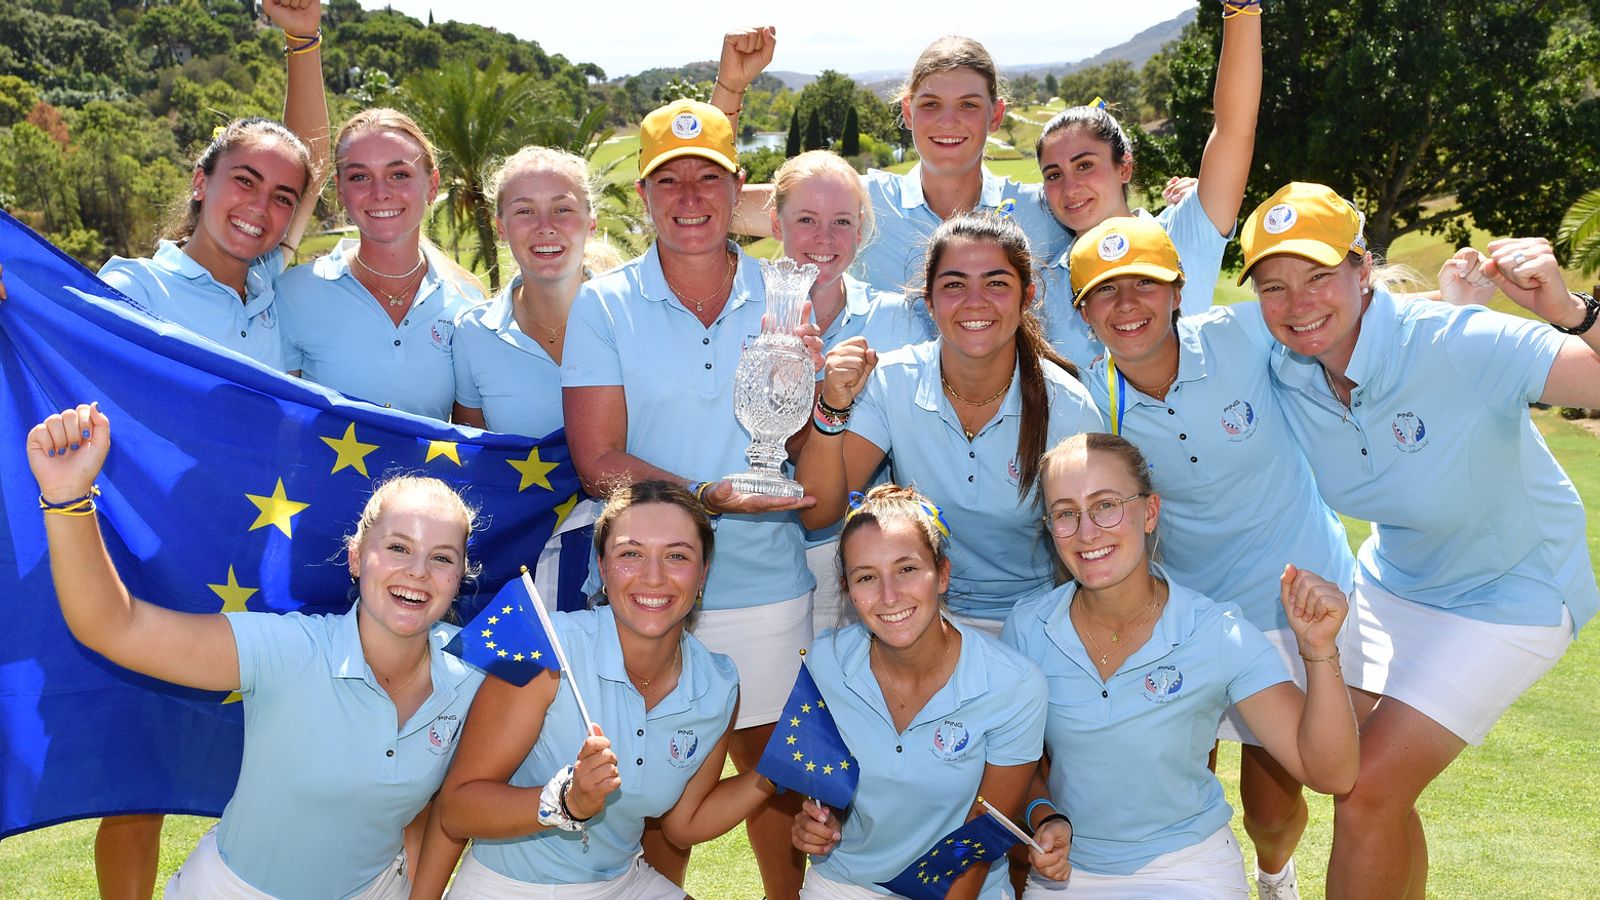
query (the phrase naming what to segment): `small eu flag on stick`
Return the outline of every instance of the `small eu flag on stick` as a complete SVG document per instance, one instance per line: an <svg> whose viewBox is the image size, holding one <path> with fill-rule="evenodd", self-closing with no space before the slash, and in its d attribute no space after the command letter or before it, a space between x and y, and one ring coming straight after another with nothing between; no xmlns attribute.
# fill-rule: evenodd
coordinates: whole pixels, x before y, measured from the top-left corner
<svg viewBox="0 0 1600 900"><path fill-rule="evenodd" d="M757 767L758 772L782 787L816 799L821 803L836 810L847 808L856 790L860 775L857 761L846 746L835 721L806 666L802 662L796 682Z"/></svg>
<svg viewBox="0 0 1600 900"><path fill-rule="evenodd" d="M989 811L967 822L938 841L892 880L879 885L901 896L918 900L943 900L955 880L975 866L1003 861L1010 848L1020 841L1007 826L1011 824L990 807Z"/></svg>
<svg viewBox="0 0 1600 900"><path fill-rule="evenodd" d="M446 651L518 687L524 686L541 670L563 671L570 668L558 636L525 566L520 578L508 582L490 603L445 646ZM593 723L575 683L570 677L568 681L587 727Z"/></svg>

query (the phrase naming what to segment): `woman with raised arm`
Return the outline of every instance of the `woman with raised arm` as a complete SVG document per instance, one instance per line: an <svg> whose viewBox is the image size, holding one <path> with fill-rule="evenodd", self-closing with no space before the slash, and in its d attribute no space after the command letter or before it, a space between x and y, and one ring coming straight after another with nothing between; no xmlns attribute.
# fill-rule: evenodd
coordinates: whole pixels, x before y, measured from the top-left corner
<svg viewBox="0 0 1600 900"><path fill-rule="evenodd" d="M1262 30L1259 0L1222 0L1223 34L1214 95L1215 123L1203 153L1196 188L1156 217L1176 245L1186 278L1182 295L1182 314L1194 314L1210 307L1226 244L1233 235L1251 166L1262 83ZM1145 210L1132 211L1127 198L1135 164L1130 140L1112 113L1099 106L1074 106L1054 116L1040 133L1035 154L1044 183L1044 195L1057 222L1078 236L1111 217L1150 216ZM1049 257L1042 276L1046 312L1042 316L1049 342L1065 357L1085 367L1100 356L1104 346L1074 310L1070 248Z"/></svg>
<svg viewBox="0 0 1600 900"><path fill-rule="evenodd" d="M912 484L940 499L951 529L951 586L949 606L958 621L996 633L1014 604L1051 589L1049 550L1037 526L1036 467L1045 447L1071 434L1103 428L1102 417L1066 362L1050 349L1030 308L1035 294L1028 242L1015 221L985 214L964 214L950 219L937 229L926 251L923 299L938 330L938 339L881 355L858 337L840 343L829 351L812 427L797 463L797 477L818 503L800 515L808 528L824 528L844 516L848 492L864 490L887 458L894 482Z"/></svg>
<svg viewBox="0 0 1600 900"><path fill-rule="evenodd" d="M1334 898L1422 897L1429 859L1415 800L1467 745L1479 745L1506 708L1556 663L1600 602L1586 542L1584 504L1530 419L1529 403L1590 407L1600 405L1600 301L1567 288L1547 241L1523 238L1491 242L1476 270L1517 303L1551 326L1473 306L1401 301L1374 281L1359 211L1329 187L1291 182L1251 213L1241 237L1245 277L1251 278L1266 326L1279 344L1272 361L1280 402L1330 506L1346 515L1375 523L1357 556L1352 624L1340 641L1362 729L1361 773L1354 791L1336 799L1328 894ZM1466 281L1447 281L1447 296Z"/></svg>
<svg viewBox="0 0 1600 900"><path fill-rule="evenodd" d="M795 822L794 843L813 855L802 900L872 900L890 895L882 887L939 840L983 810L976 801L981 797L1011 818L1018 818L1037 769L1044 731L1047 689L1036 667L981 630L963 626L945 615L942 596L951 581L944 519L931 500L912 489L886 483L854 497L839 543L839 563L854 622L818 638L806 662L847 746L858 756L860 779L849 810L836 813L809 800ZM1010 898L1006 866L982 863L954 881L949 898Z"/></svg>
<svg viewBox="0 0 1600 900"><path fill-rule="evenodd" d="M1038 781L1024 817L1043 851L1029 854L1035 869L1024 896L1207 898L1248 897L1240 851L1229 825L1232 813L1207 762L1224 710L1232 703L1271 755L1299 782L1326 793L1343 794L1355 783L1358 757L1356 723L1341 675L1335 641L1349 606L1338 586L1289 564L1280 571L1280 600L1308 672L1305 692L1293 683L1277 652L1231 603L1217 602L1171 579L1150 557L1163 508L1139 448L1115 434L1092 433L1068 438L1040 461L1046 528L1068 581L1047 595L1015 609L1002 637L1043 669L1050 691L1045 743L1047 774Z"/></svg>
<svg viewBox="0 0 1600 900"><path fill-rule="evenodd" d="M810 643L812 577L806 567L804 537L794 510L812 501L740 493L724 476L745 470L749 436L734 417L734 378L745 343L760 333L765 304L765 286L757 263L727 239L742 177L727 116L707 104L682 99L651 112L642 123L639 191L656 232L656 241L643 256L583 285L569 318L563 361L565 423L574 463L588 491L603 495L615 483L664 479L688 486L720 520L721 560L709 577L695 634L710 650L730 656L739 672L741 703L729 750L740 772L754 769L799 669L799 651ZM802 861L788 840L797 801L785 796L755 814L747 825L769 898L792 898L798 893Z"/></svg>
<svg viewBox="0 0 1600 900"><path fill-rule="evenodd" d="M475 574L465 552L476 515L447 484L430 478L396 477L372 493L345 551L357 598L350 611L340 616L241 612L194 614L178 612L130 596L112 564L94 514L97 478L110 451L111 424L96 407L82 405L52 416L29 432L28 462L39 484L54 582L68 628L85 646L132 671L190 688L241 693L244 711L244 764L228 808L165 887L166 898L330 897L403 900L411 890L407 874L419 851L403 837L443 780L454 745L456 721L464 714L483 675L442 650L457 629L440 621L457 596L462 580ZM372 760L362 748L389 746L388 757ZM340 664L357 660L356 678L345 677ZM285 763L317 759L315 766Z"/></svg>
<svg viewBox="0 0 1600 900"><path fill-rule="evenodd" d="M329 255L285 273L280 289L288 369L305 379L366 401L441 420L449 420L456 394L452 350L455 318L483 298L477 279L448 258L422 236L422 226L437 196L439 175L434 147L413 119L395 109L376 108L359 111L338 131L333 147L338 199L358 231L358 242L343 242Z"/></svg>

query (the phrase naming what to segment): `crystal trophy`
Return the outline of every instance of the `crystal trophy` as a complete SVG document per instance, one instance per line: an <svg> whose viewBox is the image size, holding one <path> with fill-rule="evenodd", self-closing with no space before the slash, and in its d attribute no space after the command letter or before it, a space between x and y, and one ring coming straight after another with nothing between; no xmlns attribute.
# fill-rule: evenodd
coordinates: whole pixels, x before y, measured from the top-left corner
<svg viewBox="0 0 1600 900"><path fill-rule="evenodd" d="M735 377L734 408L737 420L753 436L746 454L750 470L725 477L740 492L799 499L805 495L802 486L781 472L788 455L783 442L805 425L813 403L816 373L810 354L796 331L801 323L800 310L819 271L814 264L801 265L788 258L761 261L767 304L762 333L744 349Z"/></svg>

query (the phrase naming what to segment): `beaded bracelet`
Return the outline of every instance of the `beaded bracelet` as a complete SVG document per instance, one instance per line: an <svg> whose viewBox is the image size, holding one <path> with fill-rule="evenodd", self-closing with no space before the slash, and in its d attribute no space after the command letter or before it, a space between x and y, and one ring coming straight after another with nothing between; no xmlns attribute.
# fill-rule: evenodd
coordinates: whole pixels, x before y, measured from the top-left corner
<svg viewBox="0 0 1600 900"><path fill-rule="evenodd" d="M836 408L827 403L823 395L819 394L817 400L818 407L831 418L847 420L853 408L853 403L848 405L843 408Z"/></svg>
<svg viewBox="0 0 1600 900"><path fill-rule="evenodd" d="M849 429L847 423L833 421L826 418L818 411L813 414L812 425L819 433L830 436L835 436L843 433Z"/></svg>
<svg viewBox="0 0 1600 900"><path fill-rule="evenodd" d="M835 435L843 433L847 428L850 415L850 409L838 410L828 405L819 394L813 412L813 426L821 433L827 435Z"/></svg>
<svg viewBox="0 0 1600 900"><path fill-rule="evenodd" d="M97 485L91 487L88 493L80 497L59 503L53 503L45 499L42 492L39 497L39 505L41 510L48 514L55 514L73 517L85 517L93 514L97 510L92 498L99 496L101 492Z"/></svg>

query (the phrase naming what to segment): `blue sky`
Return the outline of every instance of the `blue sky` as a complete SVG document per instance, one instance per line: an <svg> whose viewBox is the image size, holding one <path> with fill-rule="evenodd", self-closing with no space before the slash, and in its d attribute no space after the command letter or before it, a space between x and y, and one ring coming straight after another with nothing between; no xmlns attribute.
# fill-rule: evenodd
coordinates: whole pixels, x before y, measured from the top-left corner
<svg viewBox="0 0 1600 900"><path fill-rule="evenodd" d="M780 41L773 69L814 73L828 67L852 73L870 70L908 69L920 49L938 36L957 32L982 40L1002 66L1077 60L1093 54L1195 5L1195 0L1061 0L1007 5L1007 15L979 21L974 0L926 0L914 3L864 2L860 0L775 0L765 21L757 22L749 15L757 3L712 2L695 5L679 0L608 0L596 4L489 0L393 0L393 8L424 20L431 8L437 20L454 19L492 26L538 42L549 52L600 65L610 77L701 59L716 58L722 33L731 25L777 24ZM362 0L370 8L386 4Z"/></svg>

